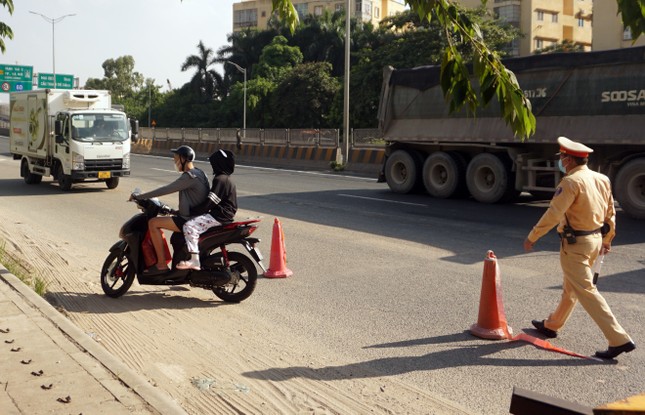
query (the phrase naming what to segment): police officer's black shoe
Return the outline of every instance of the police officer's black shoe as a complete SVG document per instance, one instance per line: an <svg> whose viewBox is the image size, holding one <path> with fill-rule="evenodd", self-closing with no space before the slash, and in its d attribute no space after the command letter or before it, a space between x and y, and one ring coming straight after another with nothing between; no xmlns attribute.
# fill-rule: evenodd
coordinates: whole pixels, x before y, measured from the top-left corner
<svg viewBox="0 0 645 415"><path fill-rule="evenodd" d="M630 342L624 344L620 346L613 347L609 346L607 350L603 351L597 351L594 356L604 359L612 359L624 352L627 353L632 351L636 348L635 343L630 341Z"/></svg>
<svg viewBox="0 0 645 415"><path fill-rule="evenodd" d="M544 320L540 321L536 320L532 320L533 325L540 333L549 338L556 338L557 336L557 332L553 330L546 328L544 324Z"/></svg>

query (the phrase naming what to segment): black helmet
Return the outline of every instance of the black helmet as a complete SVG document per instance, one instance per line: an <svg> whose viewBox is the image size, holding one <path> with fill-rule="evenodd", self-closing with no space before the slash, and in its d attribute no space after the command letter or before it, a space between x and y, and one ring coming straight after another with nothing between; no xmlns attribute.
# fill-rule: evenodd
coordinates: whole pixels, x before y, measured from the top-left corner
<svg viewBox="0 0 645 415"><path fill-rule="evenodd" d="M213 174L217 175L222 174L230 175L233 174L235 167L235 158L234 153L228 150L220 149L211 154L211 155L208 159L213 169Z"/></svg>
<svg viewBox="0 0 645 415"><path fill-rule="evenodd" d="M171 149L171 152L177 154L181 157L182 157L188 161L191 162L195 159L195 152L190 146L184 145L182 145L175 149Z"/></svg>

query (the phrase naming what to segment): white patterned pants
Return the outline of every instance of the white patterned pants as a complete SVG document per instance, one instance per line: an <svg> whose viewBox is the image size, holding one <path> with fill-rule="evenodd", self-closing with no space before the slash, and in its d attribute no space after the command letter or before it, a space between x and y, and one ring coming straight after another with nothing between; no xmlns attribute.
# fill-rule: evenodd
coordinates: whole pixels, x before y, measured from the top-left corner
<svg viewBox="0 0 645 415"><path fill-rule="evenodd" d="M210 228L221 225L218 221L213 218L210 214L203 214L187 221L183 226L183 232L185 237L188 250L191 253L199 253L198 243L200 235Z"/></svg>

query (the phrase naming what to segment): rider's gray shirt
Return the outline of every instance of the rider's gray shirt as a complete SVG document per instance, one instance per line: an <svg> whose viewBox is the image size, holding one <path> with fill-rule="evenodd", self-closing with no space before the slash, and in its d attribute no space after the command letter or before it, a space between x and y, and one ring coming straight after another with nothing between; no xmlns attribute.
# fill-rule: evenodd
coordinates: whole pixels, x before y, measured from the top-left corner
<svg viewBox="0 0 645 415"><path fill-rule="evenodd" d="M208 179L203 171L197 168L194 168L182 173L180 177L175 181L169 184L148 192L137 195L137 199L147 199L177 192L179 192L179 215L186 219L190 218L190 209L204 202L207 198L209 191L209 184Z"/></svg>

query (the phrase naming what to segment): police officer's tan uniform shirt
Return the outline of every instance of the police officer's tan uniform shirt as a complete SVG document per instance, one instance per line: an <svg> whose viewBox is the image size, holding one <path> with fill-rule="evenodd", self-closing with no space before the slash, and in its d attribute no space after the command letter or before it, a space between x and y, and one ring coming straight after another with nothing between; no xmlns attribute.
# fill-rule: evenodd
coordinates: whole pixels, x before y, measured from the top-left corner
<svg viewBox="0 0 645 415"><path fill-rule="evenodd" d="M557 225L557 231L561 233L566 224L565 213L571 228L578 231L590 231L598 229L606 222L610 227L608 234L603 238L603 243L610 243L615 235L615 215L614 202L609 179L604 175L591 170L585 165L581 165L574 168L562 179L551 201L548 209L529 234L528 239L533 243Z"/></svg>

